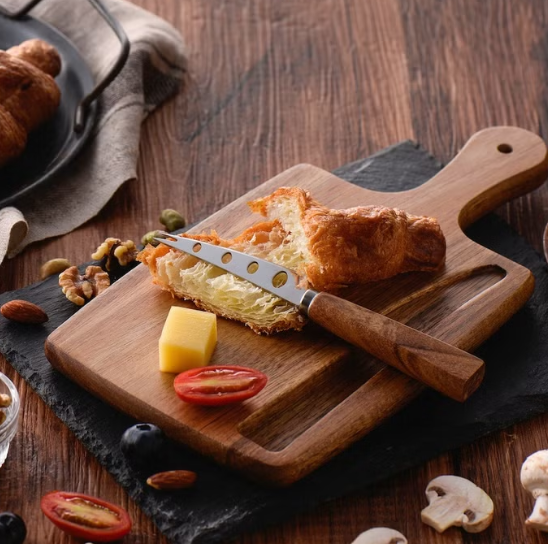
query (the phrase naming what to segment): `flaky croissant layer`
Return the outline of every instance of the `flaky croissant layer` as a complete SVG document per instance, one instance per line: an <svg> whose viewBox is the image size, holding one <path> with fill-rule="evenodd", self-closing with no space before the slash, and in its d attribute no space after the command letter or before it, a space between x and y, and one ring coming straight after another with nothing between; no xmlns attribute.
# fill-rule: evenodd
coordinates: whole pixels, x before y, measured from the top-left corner
<svg viewBox="0 0 548 544"><path fill-rule="evenodd" d="M445 239L437 221L432 218L415 216L400 210L377 206L356 207L344 210L329 209L315 201L308 192L296 187L282 187L270 195L249 203L251 210L263 215L267 220L256 224L242 232L238 237L228 240L220 238L216 232L183 236L237 250L284 266L294 271L300 278L300 287L325 291L334 291L350 285L385 279L400 273L414 271L436 271L444 265L446 247ZM149 266L154 282L177 297L194 301L195 305L224 317L241 321L257 332L268 334L289 329L301 330L306 321L294 306L246 281L188 255L161 244L155 248L149 245L139 254L139 259Z"/></svg>

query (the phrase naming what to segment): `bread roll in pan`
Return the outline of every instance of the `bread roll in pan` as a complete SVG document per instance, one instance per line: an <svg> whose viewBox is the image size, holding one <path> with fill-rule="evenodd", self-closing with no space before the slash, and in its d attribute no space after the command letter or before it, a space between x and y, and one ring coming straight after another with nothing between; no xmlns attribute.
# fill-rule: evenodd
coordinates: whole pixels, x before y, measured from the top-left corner
<svg viewBox="0 0 548 544"><path fill-rule="evenodd" d="M29 39L40 38L52 44L59 52L62 62L62 70L55 80L61 91L61 103L54 117L30 135L25 151L18 159L0 169L0 207L17 204L17 200L47 183L54 182L56 176L77 156L91 136L97 111L95 99L109 82L118 74L126 60L129 47L127 39L117 23L111 19L110 13L101 11L104 7L99 0L89 0L118 35L122 43L122 47L119 59L105 80L96 84L89 67L86 62L69 39L53 27L30 16L20 14L15 18L0 10L0 49L5 49ZM80 116L80 127L75 128L76 113L83 100L87 100L84 117Z"/></svg>

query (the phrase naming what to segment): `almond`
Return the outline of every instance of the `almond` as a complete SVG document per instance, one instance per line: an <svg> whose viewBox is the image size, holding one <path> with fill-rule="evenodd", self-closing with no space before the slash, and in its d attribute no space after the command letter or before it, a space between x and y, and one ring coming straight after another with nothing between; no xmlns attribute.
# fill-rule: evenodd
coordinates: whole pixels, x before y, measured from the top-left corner
<svg viewBox="0 0 548 544"><path fill-rule="evenodd" d="M13 300L6 303L0 307L0 313L7 319L21 323L34 324L40 324L48 321L48 317L45 311L38 306L30 302L22 300Z"/></svg>
<svg viewBox="0 0 548 544"><path fill-rule="evenodd" d="M182 470L161 472L149 477L146 482L150 486L159 490L174 490L192 487L196 480L197 476L195 472Z"/></svg>

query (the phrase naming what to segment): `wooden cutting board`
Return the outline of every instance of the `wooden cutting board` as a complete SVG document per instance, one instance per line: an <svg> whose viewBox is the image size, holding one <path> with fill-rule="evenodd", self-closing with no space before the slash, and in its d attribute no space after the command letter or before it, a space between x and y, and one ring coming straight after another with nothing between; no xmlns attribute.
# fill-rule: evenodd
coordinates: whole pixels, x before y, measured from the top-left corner
<svg viewBox="0 0 548 544"><path fill-rule="evenodd" d="M141 420L157 424L174 438L253 479L274 485L288 485L309 473L402 408L423 390L423 385L342 342L311 323L301 332L261 338L240 324L218 319L218 343L211 364L239 364L259 369L269 376L269 383L258 396L236 406L209 408L188 405L178 400L172 388L173 375L158 372L158 339L170 306L191 304L178 301L152 284L148 270L140 265L79 311L49 336L44 349L53 366L105 401ZM259 219L247 210L246 202L268 194L280 186L301 186L326 206L342 208L373 204L397 207L414 214L434 216L439 220L447 240L447 262L440 274L412 273L346 291L344 297L469 351L475 349L517 311L531 295L535 283L529 270L471 241L461 230L504 202L539 187L548 174L547 147L538 136L514 127L489 128L474 135L454 160L429 182L413 190L395 193L367 191L310 165L297 165L249 192L195 227L193 231L215 228L223 237L233 236Z"/></svg>

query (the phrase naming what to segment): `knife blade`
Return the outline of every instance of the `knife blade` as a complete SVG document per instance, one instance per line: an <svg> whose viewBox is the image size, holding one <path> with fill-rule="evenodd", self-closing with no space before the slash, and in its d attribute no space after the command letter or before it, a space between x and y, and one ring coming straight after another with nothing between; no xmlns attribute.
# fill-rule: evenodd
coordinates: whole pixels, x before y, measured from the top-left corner
<svg viewBox="0 0 548 544"><path fill-rule="evenodd" d="M477 389L484 375L484 364L482 360L467 352L378 313L328 293L299 288L297 275L287 268L236 250L159 231L160 236L153 239L170 247L192 255L227 272L235 275L293 304L312 320L339 337L364 350L389 365L443 394L458 401L464 401Z"/></svg>

